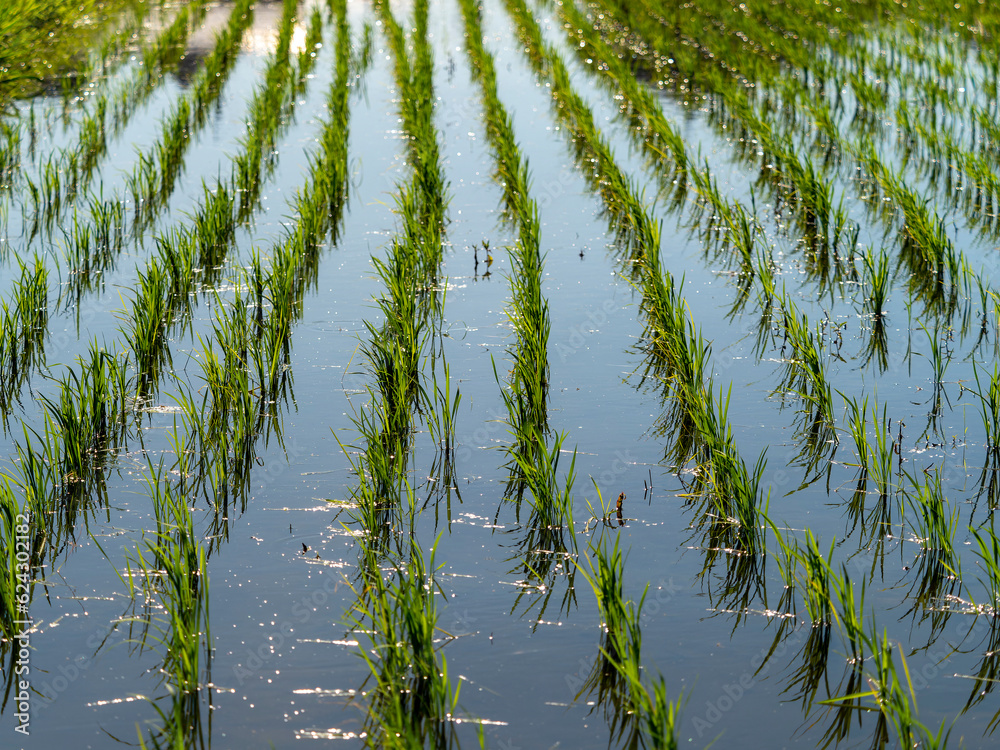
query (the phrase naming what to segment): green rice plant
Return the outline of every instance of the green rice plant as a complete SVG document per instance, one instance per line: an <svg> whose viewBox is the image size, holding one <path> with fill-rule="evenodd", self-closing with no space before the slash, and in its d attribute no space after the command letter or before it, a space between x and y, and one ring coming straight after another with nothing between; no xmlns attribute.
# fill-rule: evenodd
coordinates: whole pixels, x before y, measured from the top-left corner
<svg viewBox="0 0 1000 750"><path fill-rule="evenodd" d="M641 719L640 724L646 747L652 750L677 750L680 746L679 738L680 710L686 699L682 692L673 703L667 698L666 683L662 675L657 675L643 691L636 691Z"/></svg>
<svg viewBox="0 0 1000 750"><path fill-rule="evenodd" d="M924 357L930 362L932 369L932 385L937 392L944 383L944 376L951 359L951 351L945 342L950 335L950 330L944 331L936 325L933 333L925 325L919 324L927 337L929 353L919 355Z"/></svg>
<svg viewBox="0 0 1000 750"><path fill-rule="evenodd" d="M0 193L10 190L16 177L20 173L22 158L22 125L18 122L13 123L3 122L0 125Z"/></svg>
<svg viewBox="0 0 1000 750"><path fill-rule="evenodd" d="M138 288L134 292L130 311L121 318L123 322L119 329L130 343L132 358L137 377L136 386L136 397L140 399L153 394L161 369L170 366L172 359L167 340L167 331L169 320L169 307L167 295L168 277L159 264L151 263L145 272L140 272Z"/></svg>
<svg viewBox="0 0 1000 750"><path fill-rule="evenodd" d="M285 0L279 26L275 52L262 76L262 81L248 106L247 131L241 139L242 150L234 160L234 183L239 199L238 219L241 223L247 221L258 207L263 180L276 166L274 155L278 137L290 121L289 110L293 107L300 82L315 56L303 55L301 72L294 69L290 55L290 46L298 5L294 0ZM312 52L321 35L321 17L317 8L313 10L306 46L306 52Z"/></svg>
<svg viewBox="0 0 1000 750"><path fill-rule="evenodd" d="M858 467L860 471L859 488L863 492L869 478L873 480L879 493L880 500L888 496L893 484L893 457L899 453L899 447L891 432L891 420L887 416L885 403L879 419L877 404L869 410L867 395L857 400L839 391L847 407L848 431L853 439ZM868 433L869 418L874 429L874 444L869 440Z"/></svg>
<svg viewBox="0 0 1000 750"><path fill-rule="evenodd" d="M388 297L384 297L378 302L387 320L382 328L377 330L369 321L365 323L370 335L369 342L363 345L361 351L370 366L377 383L377 392L380 396L381 438L385 443L399 448L409 444L413 410L422 399L423 389L419 378L421 349L426 339L423 323L418 318L415 299L402 264L395 262L391 268L375 259L377 270L388 287ZM396 243L397 254L403 252L402 246ZM394 254L393 258L398 259L400 255Z"/></svg>
<svg viewBox="0 0 1000 750"><path fill-rule="evenodd" d="M850 663L860 666L864 661L868 640L865 634L863 624L866 589L865 581L863 577L859 586L855 586L849 578L846 562L841 564L841 575L831 574L830 583L837 605L833 612L845 641L850 649Z"/></svg>
<svg viewBox="0 0 1000 750"><path fill-rule="evenodd" d="M575 566L594 591L602 618L601 656L576 698L597 692L597 704L606 705L612 737L623 745L673 750L679 747L677 733L678 713L684 696L671 703L667 700L665 682L661 674L644 681L641 660L642 636L640 618L648 587L638 602L624 599L624 559L617 536L611 549L604 538L598 545L590 545L591 555L586 556L586 568L577 560Z"/></svg>
<svg viewBox="0 0 1000 750"><path fill-rule="evenodd" d="M131 198L134 214L132 225L133 234L138 235L142 233L151 221L157 207L153 204L159 192L159 177L155 160L152 154L137 153L135 165L130 173L125 176L126 191Z"/></svg>
<svg viewBox="0 0 1000 750"><path fill-rule="evenodd" d="M72 228L63 230L66 243L66 257L70 266L70 281L63 295L65 297L74 292L78 303L81 292L100 286L102 282L102 275L114 267L115 259L121 254L125 241L125 204L119 200L104 201L98 193L88 198L89 219L81 220L78 210L74 206Z"/></svg>
<svg viewBox="0 0 1000 750"><path fill-rule="evenodd" d="M868 289L868 294L864 301L864 310L874 319L885 316L884 305L888 295L889 283L889 260L887 252L883 249L876 258L872 249L868 247L863 257L864 276Z"/></svg>
<svg viewBox="0 0 1000 750"><path fill-rule="evenodd" d="M693 428L702 438L692 456L695 464L694 478L684 495L690 498L700 498L706 501L710 509L711 526L714 534L722 531L725 547L753 556L764 549L767 509L770 493L765 496L760 489L766 465L765 453L762 452L753 468L748 467L737 451L728 416L731 391L715 395L713 385L710 380L702 393L701 407L691 412Z"/></svg>
<svg viewBox="0 0 1000 750"><path fill-rule="evenodd" d="M450 455L456 446L455 437L455 426L459 407L461 403L461 389L456 389L453 397L451 387L450 370L447 363L444 363L444 385L443 390L438 382L436 368L432 374L433 379L432 384L434 396L433 402L427 404L427 409L429 413L428 424L433 440L438 447L443 448L445 455Z"/></svg>
<svg viewBox="0 0 1000 750"><path fill-rule="evenodd" d="M544 433L547 428L548 363L547 353L550 324L547 302L542 292L544 259L540 253L540 225L538 204L530 195L529 167L515 140L511 118L498 96L494 60L482 43L482 30L479 7L469 0L462 2L462 10L467 30L467 51L474 71L478 71L484 106L484 124L494 157L495 178L504 190L503 202L505 214L517 227L519 239L509 253L512 271L509 278L513 298L506 312L517 337L510 351L513 360L510 394L504 393L513 432L521 437L515 450L523 453L529 450L526 441L533 432Z"/></svg>
<svg viewBox="0 0 1000 750"><path fill-rule="evenodd" d="M772 254L768 251L762 250L758 255L756 266L756 274L757 282L755 294L755 299L759 316L754 345L754 352L758 359L762 358L772 342L775 302L785 297L784 286L781 294L777 294L777 284L775 276L776 266ZM741 311L741 306L734 305L731 314L734 315Z"/></svg>
<svg viewBox="0 0 1000 750"><path fill-rule="evenodd" d="M645 277L643 304L646 363L640 383L650 379L663 384L665 411L657 423L657 432L672 439L665 453L676 467L682 465L704 448L705 443L714 433L701 431L698 426L698 414L706 409L706 389L704 384L709 380L711 347L691 319L690 312L681 295L682 284L675 287L669 274L661 269L659 255L649 257Z"/></svg>
<svg viewBox="0 0 1000 750"><path fill-rule="evenodd" d="M867 142L855 151L855 155L879 186L903 214L903 224L900 232L901 258L911 270L911 291L923 298L931 310L948 310L953 308L955 290L958 279L947 275L948 269L953 267L955 262L955 249L944 228L943 224L936 214L928 209L927 201L921 201L912 190L906 186L899 174L884 165L878 158L871 143Z"/></svg>
<svg viewBox="0 0 1000 750"><path fill-rule="evenodd" d="M893 485L892 472L893 457L898 448L896 441L892 439L891 428L891 419L887 417L886 407L884 403L882 413L878 422L874 421L877 414L877 406L873 406L872 417L875 441L871 455L871 476L879 492L880 499L887 497Z"/></svg>
<svg viewBox="0 0 1000 750"><path fill-rule="evenodd" d="M210 665L212 650L208 590L209 582L204 545L197 535L185 497L176 495L172 486L163 478L163 465L154 466L150 461L146 479L151 495L156 523L156 531L143 535L142 544L127 555L126 578L134 597L137 587L146 599L148 608L155 601L158 605L155 615L149 608L139 646L147 648L150 641L162 649L160 679L171 695L171 708L166 712L154 703L163 725L151 731L151 742L156 746L163 744L175 747L204 746L204 740L198 707L204 699L202 693L210 683Z"/></svg>
<svg viewBox="0 0 1000 750"><path fill-rule="evenodd" d="M839 395L843 398L848 411L848 430L854 442L858 467L863 478L867 479L874 456L873 451L868 441L867 433L868 413L868 399L867 395L860 398L860 406L857 398L850 397L838 390ZM888 469L891 471L891 464Z"/></svg>
<svg viewBox="0 0 1000 750"><path fill-rule="evenodd" d="M977 605L981 612L995 618L1000 610L1000 542L991 524L990 528L985 526L978 529L970 528L976 541L976 552L982 571L985 575L985 579L979 578L980 582L987 591L987 599Z"/></svg>
<svg viewBox="0 0 1000 750"><path fill-rule="evenodd" d="M57 496L57 489L62 481L58 475L58 467L48 460L43 447L38 444L42 442L37 432L22 423L23 440L16 441L17 460L11 478L24 498L24 507L30 510L33 521L43 530L43 541L51 548L58 547L65 536L63 532L73 527L59 528L60 516L52 511L56 510ZM40 450L36 451L36 445Z"/></svg>
<svg viewBox="0 0 1000 750"><path fill-rule="evenodd" d="M586 555L586 569L576 560L576 567L593 589L603 619L602 628L607 636L607 654L610 659L621 664L630 662L637 666L641 657L641 633L639 622L646 591L637 603L624 598L624 557L619 546L619 537L615 536L614 546L609 549L606 540L602 539L600 544L591 547L592 556Z"/></svg>
<svg viewBox="0 0 1000 750"><path fill-rule="evenodd" d="M529 250L519 243L517 254L511 253L513 273L510 278L513 299L507 313L518 338L510 349L514 360L510 378L510 390L502 393L508 412L508 420L516 442L509 452L512 457L520 455L524 458L533 454L538 440L547 433L548 425L547 405L548 389L548 368L547 345L550 327L547 302L541 292L542 261L537 252ZM511 465L513 478L520 484L523 477L516 459ZM494 363L494 374L499 380Z"/></svg>
<svg viewBox="0 0 1000 750"><path fill-rule="evenodd" d="M44 394L39 397L45 413L47 435L51 435L56 441L55 464L59 469L63 485L94 480L100 486L103 482L103 470L109 452L117 448L124 437L126 409L126 392L117 390L115 386L122 385L124 369L115 357L93 345L88 359L79 358L80 370L68 369L61 380L56 381L59 386L57 399Z"/></svg>
<svg viewBox="0 0 1000 750"><path fill-rule="evenodd" d="M585 695L596 695L596 704L604 706L612 737L626 745L638 742L639 697L633 695L633 688L643 689L641 680L633 681L628 678L641 675L641 653L642 635L640 625L641 612L646 593L636 602L624 598L624 560L617 535L614 546L609 551L607 541L602 538L598 546L591 545L592 555L586 555L586 568L577 560L575 565L594 591L602 618L601 655L574 700L578 700Z"/></svg>
<svg viewBox="0 0 1000 750"><path fill-rule="evenodd" d="M1000 467L1000 367L995 362L992 373L987 372L988 381L980 377L980 368L974 362L973 371L977 386L974 392L979 398L978 404L985 435L984 444L986 448L987 459L984 467Z"/></svg>
<svg viewBox="0 0 1000 750"><path fill-rule="evenodd" d="M911 517L911 528L922 550L935 555L953 574L957 575L958 567L958 557L953 543L958 522L958 513L957 509L949 515L939 473L935 472L926 479L918 482L911 477L914 492L906 490L908 503L913 513Z"/></svg>
<svg viewBox="0 0 1000 750"><path fill-rule="evenodd" d="M47 283L48 271L42 258L36 255L30 261L18 259L20 274L12 289L10 302L0 302L0 410L5 426L13 403L28 379L32 369L41 365L45 361L44 344L46 340L49 316Z"/></svg>
<svg viewBox="0 0 1000 750"><path fill-rule="evenodd" d="M173 228L170 232L157 236L156 240L157 254L155 258L156 265L169 277L169 298L173 300L186 299L196 292L199 287L195 273L197 258L193 245L194 239L182 229Z"/></svg>
<svg viewBox="0 0 1000 750"><path fill-rule="evenodd" d="M460 683L453 688L449 679L447 660L437 653L438 614L436 600L441 588L435 576L440 566L436 565L434 547L427 564L419 547L413 544L407 561L395 564L389 580L385 579L372 550L361 551L369 559L362 585L353 587L358 600L350 616L355 633L364 634L371 644L358 652L370 669L372 685L364 693L368 704L365 729L373 744L390 747L449 746L454 739L454 729L451 719L457 707Z"/></svg>
<svg viewBox="0 0 1000 750"><path fill-rule="evenodd" d="M124 204L121 200L115 199L106 201L98 194L90 196L89 205L90 214L94 225L94 238L96 246L103 258L109 259L118 255L122 252L124 246L126 234L126 221Z"/></svg>
<svg viewBox="0 0 1000 750"><path fill-rule="evenodd" d="M80 223L78 212L74 209L72 229L63 231L67 247L67 257L73 273L89 275L93 254L93 248L92 227L87 223Z"/></svg>
<svg viewBox="0 0 1000 750"><path fill-rule="evenodd" d="M576 450L564 480L559 479L559 461L565 434L556 434L549 448L544 437L534 428L527 438L530 452L517 451L513 456L517 471L530 495L532 507L532 524L553 528L573 529L573 511L572 488L575 478Z"/></svg>
<svg viewBox="0 0 1000 750"><path fill-rule="evenodd" d="M783 298L783 331L784 335L783 356L786 345L791 351L786 355L784 373L775 392L781 391L794 393L807 405L806 418L810 425L820 423L833 424L832 390L826 377L826 359L820 347L817 333L810 328L808 317L800 313L787 295Z"/></svg>
<svg viewBox="0 0 1000 750"><path fill-rule="evenodd" d="M210 281L214 276L213 271L220 265L233 240L237 226L236 222L235 199L226 185L219 183L214 191L203 184L205 199L201 210L193 217L193 229L198 255L198 264L204 271Z"/></svg>
<svg viewBox="0 0 1000 750"><path fill-rule="evenodd" d="M414 411L425 403L435 415L437 403L426 392L420 378L421 358L430 333L427 325L440 319L441 298L437 292L439 267L442 255L441 233L445 217L445 184L438 154L437 137L433 121L433 101L417 101L432 84L426 23L427 3L416 4L412 59L406 47L405 34L386 5L379 3L376 8L386 26L394 52L397 84L404 94L400 113L411 144L412 172L410 181L400 187L395 206L402 227L391 245L388 259L372 261L385 289L377 302L384 321L380 328L367 320L368 341L360 349L376 385L367 389L372 400L353 419L367 444L362 458L355 464L359 474L372 472L374 483L363 482L359 491L368 533L382 528L391 535L380 517L387 502L391 510L412 442ZM310 238L318 238L324 230L323 201L310 202L302 195L299 203L311 210L304 222ZM445 440L456 412L449 407L443 426L438 416L431 416L430 431ZM338 54L338 77L348 75L348 56ZM323 153L339 163L341 149L333 147ZM347 28L341 9L337 25ZM328 182L329 191L321 195L333 196L336 189Z"/></svg>
<svg viewBox="0 0 1000 750"><path fill-rule="evenodd" d="M34 588L34 572L39 563L39 542L45 540L37 532L31 507L26 503L19 502L7 476L0 474L0 547L4 552L0 559L0 633L7 642L13 640L29 622L29 610Z"/></svg>
<svg viewBox="0 0 1000 750"><path fill-rule="evenodd" d="M820 703L834 705L870 697L874 706L859 706L863 710L878 712L879 718L875 733L875 737L885 737L891 726L901 746L914 747L945 748L952 732L943 721L936 733L920 722L915 692L908 665L901 649L897 654L902 670L897 667L893 652L895 647L884 631L881 637L876 634L868 635L874 669L868 681L871 690L829 699Z"/></svg>
<svg viewBox="0 0 1000 750"><path fill-rule="evenodd" d="M155 156L160 182L156 196L147 196L147 204L163 204L172 192L183 166L183 155L186 149L189 137L187 130L192 114L192 104L188 98L182 98L176 104L172 114L164 120L160 135L155 147Z"/></svg>
<svg viewBox="0 0 1000 750"><path fill-rule="evenodd" d="M352 520L357 523L364 538L366 549L385 555L391 551L393 543L398 541L399 530L404 522L404 501L411 507L415 504L412 489L405 478L409 457L408 451L398 455L392 453L379 438L379 419L373 413L374 407L355 411L354 423L365 444L355 449L354 453L334 435L358 479L358 485L352 492L352 500L357 507L352 514ZM376 403L377 396L368 388L369 403Z"/></svg>
<svg viewBox="0 0 1000 750"><path fill-rule="evenodd" d="M833 555L834 543L831 543L830 550L825 556L819 548L817 540L810 529L805 530L805 546L801 547L797 542L790 549L791 554L795 557L803 569L801 574L796 572L795 583L802 596L804 605L814 627L830 625L833 621L833 597L831 592L832 580L836 577L829 562Z"/></svg>
<svg viewBox="0 0 1000 750"><path fill-rule="evenodd" d="M427 254L422 241L438 236L432 215L430 229L418 218L430 204L403 196L398 202L404 233L392 243L390 257L385 261L372 259L386 289L378 303L385 321L380 329L366 321L370 339L362 347L362 353L377 385L368 388L370 401L353 419L366 444L360 459L352 460L361 483L355 494L360 510L359 520L371 540L371 549L386 550L400 519L400 492L412 438L413 410L421 404L429 404L432 413L436 406L426 395L419 376L421 356L427 338L426 321L435 303L422 293L436 265L434 250ZM324 226L317 221L315 227L318 232ZM417 194L414 187L408 195Z"/></svg>
<svg viewBox="0 0 1000 750"><path fill-rule="evenodd" d="M953 333L951 327L936 321L933 333L921 322L920 327L924 332L928 343L928 353L916 353L928 360L932 367L931 388L927 425L921 437L925 437L931 432L940 433L939 419L944 413L944 408L948 398L945 388L945 374L952 357L952 349L950 343Z"/></svg>

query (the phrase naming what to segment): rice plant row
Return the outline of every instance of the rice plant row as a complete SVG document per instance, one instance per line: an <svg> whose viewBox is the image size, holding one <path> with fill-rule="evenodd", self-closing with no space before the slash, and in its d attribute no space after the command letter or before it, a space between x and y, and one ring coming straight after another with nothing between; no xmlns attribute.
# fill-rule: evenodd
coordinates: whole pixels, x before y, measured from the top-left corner
<svg viewBox="0 0 1000 750"><path fill-rule="evenodd" d="M540 248L539 205L531 195L529 166L515 139L512 119L498 96L494 58L484 46L479 6L470 0L462 0L462 9L466 30L466 48L473 70L477 71L483 102L483 118L495 165L495 179L503 188L503 211L518 232L517 242L509 252L511 260L511 301L507 313L517 339L509 350L514 363L509 377L510 391L503 391L513 443L509 449L511 478L505 495L519 499L530 488L537 522L541 527L566 527L565 511L556 501L561 495L547 482L526 482L540 475L536 468L549 457L544 445L548 432L548 340L551 327L547 302L542 291L544 263Z"/></svg>
<svg viewBox="0 0 1000 750"><path fill-rule="evenodd" d="M439 280L447 192L439 152L432 91L433 64L427 34L428 0L418 0L413 9L413 30L409 39L387 3L377 2L374 8L389 37L410 174L407 182L399 186L396 207L400 228L386 260L372 259L385 289L377 303L384 320L379 328L365 320L369 340L360 348L374 385L367 386L368 401L352 419L363 441L361 456L351 459L359 484L354 491L354 517L359 526L359 582L353 585L357 600L348 616L352 628L367 641L360 653L370 670L371 687L364 693L366 743L375 746L451 745L459 690L449 680L446 657L437 654L437 588L433 551L428 567L414 534L416 503L408 477L414 412L426 406L431 413L440 409L420 376L429 340L443 311ZM434 385L445 415L444 424L428 422L447 452L459 395L452 402L448 369L445 363L445 391ZM384 578L382 561L391 556L390 581ZM442 429L450 435L443 440L439 435Z"/></svg>

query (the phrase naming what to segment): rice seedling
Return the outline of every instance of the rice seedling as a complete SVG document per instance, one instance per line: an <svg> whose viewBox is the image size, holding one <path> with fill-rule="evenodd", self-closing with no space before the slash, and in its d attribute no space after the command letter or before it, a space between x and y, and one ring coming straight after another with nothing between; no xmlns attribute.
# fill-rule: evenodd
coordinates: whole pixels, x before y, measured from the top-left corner
<svg viewBox="0 0 1000 750"><path fill-rule="evenodd" d="M32 508L26 503L19 502L7 476L0 476L0 543L4 552L0 561L0 632L7 642L13 640L29 621L29 610L34 588L35 570L39 563L39 547L40 537L33 521Z"/></svg>
<svg viewBox="0 0 1000 750"><path fill-rule="evenodd" d="M169 307L167 295L168 281L167 275L159 265L153 264L139 276L139 285L134 294L130 310L121 319L123 324L119 329L130 343L132 360L136 371L136 399L143 399L154 395L160 372L165 366L169 367L172 359L167 340L167 332L169 321Z"/></svg>
<svg viewBox="0 0 1000 750"><path fill-rule="evenodd" d="M22 156L22 126L18 123L11 124L3 121L0 125L0 193L9 192L20 169Z"/></svg>
<svg viewBox="0 0 1000 750"><path fill-rule="evenodd" d="M786 552L796 560L794 586L801 594L804 605L812 623L813 627L828 626L833 622L833 596L831 592L832 582L836 577L829 562L833 555L834 546L833 542L825 556L819 548L818 543L811 530L805 529L805 546L801 547L797 541L793 545L786 548ZM802 573L797 570L801 564ZM786 585L790 585L791 581L786 581Z"/></svg>
<svg viewBox="0 0 1000 750"><path fill-rule="evenodd" d="M517 338L510 351L514 363L510 375L511 393L503 392L516 440L511 455L529 455L531 437L547 432L548 359L547 352L550 327L548 304L542 292L543 258L539 251L540 239L539 207L530 194L529 167L515 140L511 118L498 96L494 60L482 44L482 30L478 7L470 0L461 3L467 31L467 51L474 70L478 71L484 106L484 122L494 156L495 178L504 188L503 203L506 215L516 224L519 237L515 247L509 250L512 272L510 276L512 300L507 313ZM516 459L511 468L517 472ZM514 477L517 483L524 477Z"/></svg>
<svg viewBox="0 0 1000 750"><path fill-rule="evenodd" d="M911 478L914 491L905 490L909 505L913 512L911 516L911 529L924 552L932 553L951 571L956 575L958 570L958 558L954 544L954 538L958 522L957 510L949 515L939 473L934 474L924 481L917 482Z"/></svg>
<svg viewBox="0 0 1000 750"><path fill-rule="evenodd" d="M804 413L806 421L810 428L816 425L833 424L832 390L826 376L826 358L820 348L819 340L819 329L810 330L808 317L800 313L786 293L783 299L782 329L784 337L782 353L786 358L784 372L776 392L790 392L799 397L808 408ZM786 345L790 351L785 355Z"/></svg>
<svg viewBox="0 0 1000 750"><path fill-rule="evenodd" d="M436 599L441 590L435 576L438 570L433 547L427 564L419 547L414 545L406 562L395 565L387 582L371 551L361 550L372 559L362 587L354 588L358 601L350 617L354 632L366 634L370 644L359 652L371 671L372 686L365 692L367 704L366 732L375 743L390 746L447 746L454 741L454 728L451 720L457 708L460 684L453 688L449 679L447 659L437 654L438 617Z"/></svg>
<svg viewBox="0 0 1000 750"><path fill-rule="evenodd" d="M861 398L859 407L858 399L850 397L838 391L843 399L848 410L848 430L854 441L857 461L857 465L863 478L867 479L873 452L868 442L867 431L868 407L868 399L867 394Z"/></svg>
<svg viewBox="0 0 1000 750"><path fill-rule="evenodd" d="M137 587L145 598L147 612L139 646L146 649L150 643L162 648L162 662L159 672L161 682L171 695L170 709L166 711L153 702L163 724L151 730L150 741L155 746L189 747L206 745L199 711L201 703L211 697L203 694L210 691L212 642L209 611L208 578L205 549L194 528L193 520L185 498L177 495L163 476L163 466L149 463L146 478L153 504L157 531L143 537L142 544L128 555L125 578L134 598Z"/></svg>
<svg viewBox="0 0 1000 750"><path fill-rule="evenodd" d="M435 289L441 253L441 230L444 220L444 185L430 103L402 102L400 113L411 139L410 144L413 166L411 182L401 186L396 208L402 224L400 236L392 242L388 260L372 259L386 290L377 303L385 320L380 329L365 321L370 339L360 349L377 385L369 390L373 402L355 417L355 425L367 440L364 462L374 462L381 470L376 496L382 497L386 488L399 485L391 476L401 471L411 444L413 412L423 402L435 413L437 403L426 394L419 375L424 348L428 338L427 321L440 305ZM397 83L404 93L424 89L430 82L430 62L426 57L426 3L419 3L415 10L414 55L412 62L405 45L403 32L388 8L380 4L376 7L390 31L394 50ZM455 412L449 410L443 430L432 425L432 434L445 433ZM347 57L342 57L337 70L347 74ZM313 236L323 224L315 220Z"/></svg>
<svg viewBox="0 0 1000 750"><path fill-rule="evenodd" d="M870 690L821 701L828 706L869 697L875 706L859 706L863 710L878 712L878 721L874 736L884 742L888 740L888 733L890 726L901 745L934 748L944 748L952 732L943 721L937 732L920 722L915 690L906 659L901 650L897 654L901 669L897 667L893 652L898 649L889 638L884 631L880 638L875 632L868 636L874 664L874 672L869 678Z"/></svg>
<svg viewBox="0 0 1000 750"><path fill-rule="evenodd" d="M863 625L866 587L863 577L859 586L855 586L849 577L846 563L842 563L840 575L830 574L830 585L838 606L834 610L834 615L841 633L849 648L849 661L857 667L864 663L866 651L867 639Z"/></svg>
<svg viewBox="0 0 1000 750"><path fill-rule="evenodd" d="M10 303L0 301L0 412L6 426L12 403L17 399L32 370L44 363L44 343L46 339L49 315L47 286L48 272L43 260L36 254L30 263L19 258L20 275L12 290Z"/></svg>
<svg viewBox="0 0 1000 750"><path fill-rule="evenodd" d="M444 389L439 385L436 369L432 375L432 391L434 395L434 401L427 405L429 414L428 423L434 443L443 449L446 456L451 454L456 446L455 437L455 426L459 407L461 403L461 390L457 388L452 396L450 368L444 363Z"/></svg>
<svg viewBox="0 0 1000 750"><path fill-rule="evenodd" d="M867 314L876 319L882 318L885 314L884 307L888 295L889 281L889 258L885 250L881 251L876 259L873 250L868 248L862 259L864 267L864 277L868 287L868 295L864 300L864 308Z"/></svg>
<svg viewBox="0 0 1000 750"><path fill-rule="evenodd" d="M881 418L876 404L869 412L867 396L862 397L859 404L858 399L852 398L838 391L844 400L848 410L848 429L854 441L855 451L862 480L866 482L869 477L873 480L881 498L885 498L893 485L893 459L897 451L897 445L891 434L891 420L887 415L887 406L883 404ZM874 428L874 445L868 440L869 414Z"/></svg>
<svg viewBox="0 0 1000 750"><path fill-rule="evenodd" d="M762 452L753 468L749 468L736 451L731 427L727 421L731 390L716 397L710 380L704 392L703 408L691 412L695 431L702 436L700 445L694 454L695 474L691 485L686 488L685 497L706 499L712 511L710 527L713 534L721 536L713 543L753 557L764 550L767 508L770 497L770 491L765 495L760 491L766 465L765 454Z"/></svg>
<svg viewBox="0 0 1000 750"><path fill-rule="evenodd" d="M46 433L57 440L57 448L51 457L58 468L64 485L93 481L98 487L102 486L104 466L109 452L117 448L124 437L126 410L126 392L118 390L114 387L123 383L122 367L116 358L95 347L91 349L89 359L80 358L81 374L70 368L59 382L58 399L45 395L40 396L46 417Z"/></svg>
<svg viewBox="0 0 1000 750"><path fill-rule="evenodd" d="M586 555L586 569L576 560L576 567L590 585L595 594L602 619L601 655L575 699L596 694L596 703L604 707L613 739L628 745L638 742L639 699L631 694L633 687L642 688L641 680L637 684L628 678L640 675L642 635L639 622L645 594L636 602L624 598L624 559L616 536L614 546L609 550L605 539L593 548L593 557Z"/></svg>
<svg viewBox="0 0 1000 750"><path fill-rule="evenodd" d="M526 456L518 455L514 457L531 497L534 525L573 530L573 510L572 489L575 478L576 451L574 453L565 477L560 485L558 477L558 464L566 434L559 434L554 437L550 448L546 446L539 435L535 433L536 454L530 465Z"/></svg>
<svg viewBox="0 0 1000 750"><path fill-rule="evenodd" d="M455 734L450 720L457 707L458 689L451 686L444 657L439 662L434 644L437 628L434 550L427 569L420 548L413 541L417 501L406 478L414 410L425 404L431 414L428 423L432 438L450 454L459 396L452 401L448 365L444 365L445 386L443 392L434 377L432 396L427 393L420 377L421 359L444 300L436 292L442 249L441 234L445 220L446 190L433 121L433 101L425 93L431 89L432 64L427 37L427 2L418 2L414 9L413 53L407 49L405 34L386 4L376 3L376 9L387 31L394 55L396 82L402 95L400 113L407 136L412 171L409 182L400 186L395 205L401 226L386 260L372 259L385 290L377 301L384 320L380 328L365 320L369 340L360 349L375 386L367 386L368 402L352 419L365 444L359 458L349 458L360 482L353 495L357 504L355 519L362 527L360 571L362 585L354 589L358 600L349 616L354 629L370 634L371 648L361 652L375 685L366 692L366 732L376 743L449 745ZM385 580L379 564L395 543L408 562L396 564L391 583ZM304 222L311 237L318 238L326 226L320 214L325 202L317 201ZM318 195L330 201L343 190L346 169ZM338 77L350 74L346 55L338 55ZM333 162L341 163L342 147L325 150ZM344 3L338 3L338 25L346 30ZM403 535L404 515L409 517L409 534Z"/></svg>
<svg viewBox="0 0 1000 750"><path fill-rule="evenodd" d="M590 585L595 594L602 619L601 655L576 698L597 693L597 704L604 706L613 740L628 746L669 749L678 748L677 725L679 709L684 700L683 695L671 704L666 697L665 679L660 674L644 681L641 660L642 633L639 622L648 587L638 602L624 598L624 559L617 535L609 551L606 539L590 547L592 554L586 556L586 569L579 561L575 561L576 568Z"/></svg>
<svg viewBox="0 0 1000 750"><path fill-rule="evenodd" d="M980 612L995 618L1000 610L1000 541L992 527L984 526L978 529L970 529L976 542L976 553L985 579L979 578L980 582L986 590L987 598L977 605Z"/></svg>
<svg viewBox="0 0 1000 750"><path fill-rule="evenodd" d="M698 412L705 410L706 383L711 373L711 344L705 340L692 321L686 304L681 296L681 287L675 288L668 274L661 270L658 255L650 258L647 284L643 307L645 313L646 365L640 382L652 378L664 384L666 409L657 426L658 433L671 436L672 443L665 452L675 466L681 466L700 451L713 433L703 433L698 428Z"/></svg>
<svg viewBox="0 0 1000 750"><path fill-rule="evenodd" d="M1000 468L1000 366L994 364L992 373L986 372L985 377L981 378L980 369L977 365L972 366L977 388L974 392L979 398L978 405L984 431L984 445L986 449L986 459L983 470Z"/></svg>

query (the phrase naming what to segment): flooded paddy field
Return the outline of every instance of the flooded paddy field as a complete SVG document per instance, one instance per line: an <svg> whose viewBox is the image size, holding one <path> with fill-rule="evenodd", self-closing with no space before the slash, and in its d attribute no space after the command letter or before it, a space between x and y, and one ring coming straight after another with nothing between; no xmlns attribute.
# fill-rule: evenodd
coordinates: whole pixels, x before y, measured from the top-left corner
<svg viewBox="0 0 1000 750"><path fill-rule="evenodd" d="M89 52L39 87L0 89L0 445L0 613L4 746L343 747L991 747L1000 714L1000 547L993 521L1000 494L1000 295L998 13L988 4L811 3L494 0L195 2L111 3L87 22Z"/></svg>

